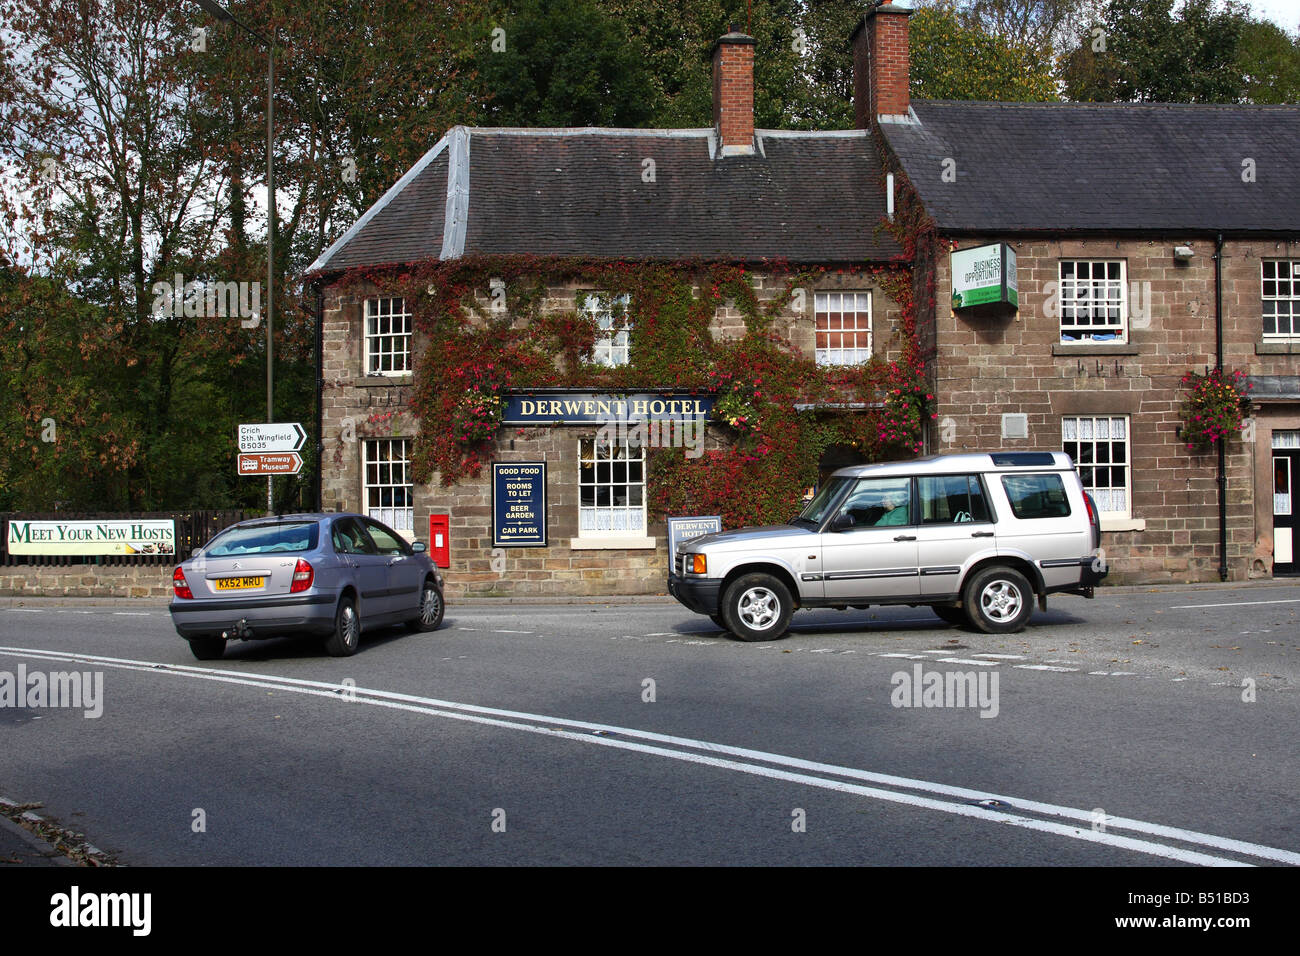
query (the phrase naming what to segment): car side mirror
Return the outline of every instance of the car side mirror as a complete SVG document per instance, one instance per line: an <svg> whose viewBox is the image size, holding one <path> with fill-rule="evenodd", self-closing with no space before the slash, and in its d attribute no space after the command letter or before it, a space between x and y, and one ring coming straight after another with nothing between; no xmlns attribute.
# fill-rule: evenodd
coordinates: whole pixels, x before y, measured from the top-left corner
<svg viewBox="0 0 1300 956"><path fill-rule="evenodd" d="M830 525L829 530L833 532L841 532L854 527L855 523L854 518L849 514L840 514L833 519Z"/></svg>
<svg viewBox="0 0 1300 956"><path fill-rule="evenodd" d="M414 553L424 553L427 549L426 544L420 541L415 541L410 545Z"/></svg>

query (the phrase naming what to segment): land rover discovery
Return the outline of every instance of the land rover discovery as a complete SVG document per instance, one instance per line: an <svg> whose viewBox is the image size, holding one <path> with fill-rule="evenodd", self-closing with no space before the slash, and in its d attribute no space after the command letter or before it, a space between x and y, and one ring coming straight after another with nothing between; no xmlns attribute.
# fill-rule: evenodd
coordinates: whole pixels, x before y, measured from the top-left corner
<svg viewBox="0 0 1300 956"><path fill-rule="evenodd" d="M1050 593L1075 593L1089 598L1107 572L1100 550L1100 526L1094 502L1084 490L1070 457L1062 452L999 452L932 456L911 461L850 467L835 471L800 514L788 524L706 534L681 544L668 577L669 592L681 603L746 641L774 640L786 634L794 609L815 607L858 608L890 604L929 605L944 622L971 625L986 633L1013 633L1025 628L1036 602L1043 611Z"/></svg>

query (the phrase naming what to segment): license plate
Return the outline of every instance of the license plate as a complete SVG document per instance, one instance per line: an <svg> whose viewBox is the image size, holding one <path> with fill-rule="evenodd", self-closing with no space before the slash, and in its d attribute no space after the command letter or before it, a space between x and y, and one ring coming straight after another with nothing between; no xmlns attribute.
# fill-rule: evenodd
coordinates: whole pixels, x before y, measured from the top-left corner
<svg viewBox="0 0 1300 956"><path fill-rule="evenodd" d="M218 591L235 590L258 588L264 586L265 580L264 575L254 577L238 577L214 579L214 589Z"/></svg>

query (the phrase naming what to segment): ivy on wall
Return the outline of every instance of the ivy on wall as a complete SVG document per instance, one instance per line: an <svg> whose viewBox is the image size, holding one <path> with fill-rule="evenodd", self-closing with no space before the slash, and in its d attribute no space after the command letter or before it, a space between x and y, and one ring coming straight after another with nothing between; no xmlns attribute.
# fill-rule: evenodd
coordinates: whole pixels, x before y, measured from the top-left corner
<svg viewBox="0 0 1300 956"><path fill-rule="evenodd" d="M901 358L890 363L877 356L859 366L819 366L781 335L778 320L832 271L770 262L761 270L780 284L773 299L759 300L751 271L735 264L695 260L664 262L513 256L423 262L392 269L353 269L338 283L341 294L403 296L423 348L416 357L412 412L421 422L412 462L414 479L424 484L437 475L444 486L478 475L492 452L507 391L559 387L617 393L657 388L716 394L712 447L692 459L680 448L651 449L647 455L651 514L721 514L726 527L786 520L797 510L805 489L818 480L818 462L827 448L848 445L867 461L909 457L921 450L922 424L931 403L917 343L911 262L833 270L874 284L900 305ZM612 368L590 361L600 331L594 318L574 301L561 310L546 301L549 288L568 286L600 292L611 306L623 295L629 296L630 350L628 364ZM709 326L724 303L744 317L743 335L715 339Z"/></svg>

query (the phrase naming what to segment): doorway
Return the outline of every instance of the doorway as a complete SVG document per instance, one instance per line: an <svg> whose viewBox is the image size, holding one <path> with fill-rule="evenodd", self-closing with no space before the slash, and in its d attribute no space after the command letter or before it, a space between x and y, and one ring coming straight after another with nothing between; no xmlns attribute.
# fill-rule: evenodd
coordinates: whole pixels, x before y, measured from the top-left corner
<svg viewBox="0 0 1300 956"><path fill-rule="evenodd" d="M1297 559L1297 522L1297 481L1300 477L1300 430L1294 431L1273 431L1272 436L1273 537L1274 546L1273 576L1300 576L1300 563Z"/></svg>

